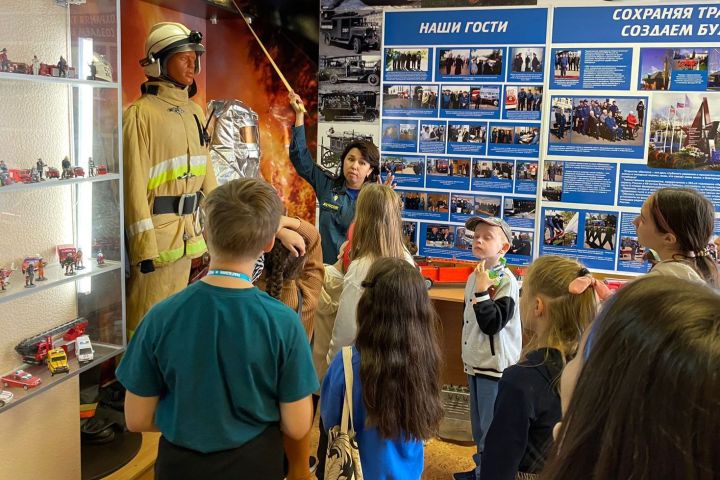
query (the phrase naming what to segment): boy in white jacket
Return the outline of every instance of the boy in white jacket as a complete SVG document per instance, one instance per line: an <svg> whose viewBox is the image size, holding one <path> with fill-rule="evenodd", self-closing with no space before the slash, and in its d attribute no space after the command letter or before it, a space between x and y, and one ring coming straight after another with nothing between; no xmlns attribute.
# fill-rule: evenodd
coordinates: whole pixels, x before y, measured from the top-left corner
<svg viewBox="0 0 720 480"><path fill-rule="evenodd" d="M469 276L465 290L465 304L462 335L462 358L469 385L472 434L478 450L473 457L477 466L475 470L453 474L456 480L474 480L479 477L479 471L486 433L492 420L499 379L504 369L518 362L522 345L521 325L518 306L519 290L517 281L509 269L505 268L503 256L511 245L512 231L504 220L494 217L472 217L465 223L466 235L473 235L472 248L473 255L480 260L474 272Z"/></svg>

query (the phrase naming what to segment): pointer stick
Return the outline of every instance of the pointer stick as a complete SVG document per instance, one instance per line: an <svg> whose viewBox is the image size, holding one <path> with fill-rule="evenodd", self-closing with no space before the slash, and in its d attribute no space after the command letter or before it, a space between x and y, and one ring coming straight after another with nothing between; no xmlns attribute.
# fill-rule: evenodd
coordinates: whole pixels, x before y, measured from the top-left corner
<svg viewBox="0 0 720 480"><path fill-rule="evenodd" d="M240 14L254 37L267 57L272 66L278 75L289 92L293 92L292 88L269 53L266 49L261 41L254 31L249 22L247 18L242 12L235 1L236 0L231 1L235 7ZM305 107L300 102L300 106L303 113L307 113Z"/></svg>

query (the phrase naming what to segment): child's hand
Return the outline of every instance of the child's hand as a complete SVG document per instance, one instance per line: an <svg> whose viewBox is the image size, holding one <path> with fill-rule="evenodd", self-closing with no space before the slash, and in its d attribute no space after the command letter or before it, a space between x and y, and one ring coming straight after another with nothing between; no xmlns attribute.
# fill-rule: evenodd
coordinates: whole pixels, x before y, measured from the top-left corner
<svg viewBox="0 0 720 480"><path fill-rule="evenodd" d="M305 250L306 248L305 241L300 234L288 228L282 228L277 232L276 237L286 249L290 251L293 256L297 257L305 255Z"/></svg>
<svg viewBox="0 0 720 480"><path fill-rule="evenodd" d="M494 280L490 278L489 273L485 268L485 260L481 260L476 267L475 270L476 277L475 278L475 292L478 293L487 291L494 283Z"/></svg>

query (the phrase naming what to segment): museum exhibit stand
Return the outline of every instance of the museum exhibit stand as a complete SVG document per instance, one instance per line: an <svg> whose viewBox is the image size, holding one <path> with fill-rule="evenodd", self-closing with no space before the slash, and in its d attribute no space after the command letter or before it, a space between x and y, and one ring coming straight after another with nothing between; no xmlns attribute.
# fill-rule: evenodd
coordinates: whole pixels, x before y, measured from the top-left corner
<svg viewBox="0 0 720 480"><path fill-rule="evenodd" d="M124 269L122 249L122 206L121 147L118 136L121 118L119 60L119 0L90 0L74 6L56 0L5 0L0 15L0 96L3 106L0 115L0 141L3 147L0 162L0 284L0 364L1 384L0 431L5 433L0 452L0 477L26 479L30 470L35 478L81 478L80 393L79 375L122 353L126 344L124 321Z"/></svg>

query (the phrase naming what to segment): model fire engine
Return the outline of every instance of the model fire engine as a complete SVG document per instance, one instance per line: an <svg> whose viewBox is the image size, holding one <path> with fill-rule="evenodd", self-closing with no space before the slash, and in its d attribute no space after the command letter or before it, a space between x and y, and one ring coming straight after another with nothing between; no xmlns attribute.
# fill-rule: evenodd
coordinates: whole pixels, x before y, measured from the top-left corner
<svg viewBox="0 0 720 480"><path fill-rule="evenodd" d="M21 355L25 363L39 365L45 362L49 351L55 348L61 348L67 352L69 345L73 345L75 340L78 336L83 335L88 323L86 319L81 317L21 341L15 348L16 352Z"/></svg>

